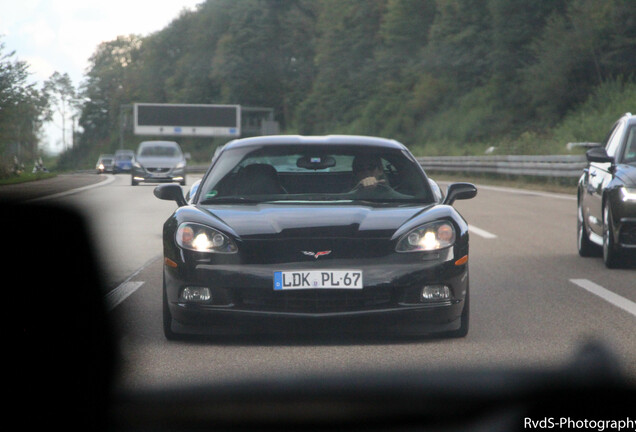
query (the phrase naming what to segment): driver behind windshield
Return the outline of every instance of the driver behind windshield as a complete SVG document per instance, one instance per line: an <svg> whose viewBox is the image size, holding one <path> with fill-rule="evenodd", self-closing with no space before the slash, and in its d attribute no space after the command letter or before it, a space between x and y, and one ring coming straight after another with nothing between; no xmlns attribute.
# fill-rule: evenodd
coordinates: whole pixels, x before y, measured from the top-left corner
<svg viewBox="0 0 636 432"><path fill-rule="evenodd" d="M280 146L271 145L257 148L248 146L228 149L219 154L215 167L202 185L200 194L202 198L201 203L209 204L233 197L243 199L247 196L260 196L259 200L273 199L277 201L310 200L322 201L337 200L402 200L406 202L426 202L431 199L425 176L415 160L408 159L400 150L386 149L381 153L376 149L365 150L351 146L328 146L324 145ZM247 167L254 164L271 166L278 174L278 180L284 188L284 192L248 193L238 191L239 173ZM260 187L266 183L250 175L246 182Z"/></svg>
<svg viewBox="0 0 636 432"><path fill-rule="evenodd" d="M355 157L352 164L352 169L354 177L354 189L369 189L374 188L380 184L388 186L388 183L384 175L380 158L376 156L364 155Z"/></svg>

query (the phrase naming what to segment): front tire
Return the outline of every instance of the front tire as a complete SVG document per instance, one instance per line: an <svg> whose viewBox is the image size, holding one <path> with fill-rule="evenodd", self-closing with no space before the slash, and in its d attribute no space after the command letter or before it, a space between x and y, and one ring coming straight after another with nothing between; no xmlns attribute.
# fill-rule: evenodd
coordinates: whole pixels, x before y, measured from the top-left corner
<svg viewBox="0 0 636 432"><path fill-rule="evenodd" d="M180 339L179 335L172 331L172 324L173 320L169 309L166 289L165 280L165 275L164 275L162 300L163 306L163 329L164 335L166 339L171 341Z"/></svg>
<svg viewBox="0 0 636 432"><path fill-rule="evenodd" d="M460 323L460 328L456 330L451 333L451 337L458 338L462 338L467 336L469 329L470 306L469 297L469 292L467 289L466 295L464 301L464 307L460 319L461 325Z"/></svg>
<svg viewBox="0 0 636 432"><path fill-rule="evenodd" d="M587 233L587 227L583 215L583 211L580 203L578 204L577 219L577 244L578 252L581 257L590 257L598 255L598 246L591 241Z"/></svg>
<svg viewBox="0 0 636 432"><path fill-rule="evenodd" d="M616 268L620 266L622 262L622 257L614 241L614 232L611 220L611 213L610 204L606 203L603 213L603 258L607 268Z"/></svg>

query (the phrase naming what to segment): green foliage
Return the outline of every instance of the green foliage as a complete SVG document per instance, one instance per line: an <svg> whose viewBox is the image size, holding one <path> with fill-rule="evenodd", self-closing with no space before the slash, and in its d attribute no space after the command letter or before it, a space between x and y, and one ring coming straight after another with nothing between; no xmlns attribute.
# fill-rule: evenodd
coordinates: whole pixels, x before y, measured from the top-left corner
<svg viewBox="0 0 636 432"><path fill-rule="evenodd" d="M412 64L419 56L413 55L420 52L428 43L428 36L435 17L436 5L433 0L426 1L418 0L388 0L380 24L379 33L382 44L377 49L377 61L385 60L392 62L399 61L388 66L393 72L404 67L403 60ZM414 61L408 62L409 57Z"/></svg>
<svg viewBox="0 0 636 432"><path fill-rule="evenodd" d="M636 83L617 79L603 83L594 89L586 101L567 114L562 121L552 132L552 142L555 150L569 142L602 142L610 128L618 118L627 112L636 113Z"/></svg>
<svg viewBox="0 0 636 432"><path fill-rule="evenodd" d="M316 24L318 35L315 45L315 62L317 70L313 86L298 109L297 124L301 133L314 134L323 134L345 129L347 125L357 119L363 105L376 93L377 77L374 68L374 49L378 43L380 23L383 2L377 0L344 2L337 0L325 0Z"/></svg>
<svg viewBox="0 0 636 432"><path fill-rule="evenodd" d="M619 79L614 79L606 82L594 88L587 100L571 109L556 127L543 130L526 131L517 136L501 139L491 145L497 146L497 154L568 154L574 152L583 152L584 148L568 150L567 143L590 142L602 142L611 127L617 119L627 112L633 112L636 105L636 83Z"/></svg>
<svg viewBox="0 0 636 432"><path fill-rule="evenodd" d="M461 88L466 88L484 83L489 74L489 68L488 55L491 44L491 18L488 12L487 0L438 0L437 5L437 13L430 31L430 40L426 48L425 60L429 68L438 76L451 76Z"/></svg>
<svg viewBox="0 0 636 432"><path fill-rule="evenodd" d="M228 9L229 26L216 45L216 55L212 58L210 76L220 84L220 101L227 103L240 103L247 106L273 107L283 125L293 123L293 110L302 96L308 92L312 81L314 52L311 43L314 24L312 4L301 1L292 1L284 2L269 0L252 0L239 2Z"/></svg>
<svg viewBox="0 0 636 432"><path fill-rule="evenodd" d="M50 111L57 113L60 120L59 128L62 132L62 143L63 148L67 148L69 140L71 139L74 115L79 103L76 92L70 77L67 73L62 74L56 71L44 82L43 91L48 99Z"/></svg>
<svg viewBox="0 0 636 432"><path fill-rule="evenodd" d="M68 163L95 158L101 152L113 151L121 145L133 149L139 140L121 125L127 109L133 102L226 103L273 108L284 133L324 134L345 133L387 136L404 142L418 154L479 154L492 145L502 152L533 154L563 152L567 142L599 140L619 114L635 109L633 72L636 68L636 3L632 0L559 0L539 2L511 0L207 0L194 11L183 13L165 28L146 37L123 36L99 46L93 56L83 92L81 144L68 159ZM221 140L183 140L184 149L206 159Z"/></svg>
<svg viewBox="0 0 636 432"><path fill-rule="evenodd" d="M18 170L20 165L30 163L38 156L38 135L43 122L49 116L47 95L36 88L34 84L28 82L29 76L28 66L25 62L13 59L14 51L5 55L5 44L0 40L0 178L8 177Z"/></svg>

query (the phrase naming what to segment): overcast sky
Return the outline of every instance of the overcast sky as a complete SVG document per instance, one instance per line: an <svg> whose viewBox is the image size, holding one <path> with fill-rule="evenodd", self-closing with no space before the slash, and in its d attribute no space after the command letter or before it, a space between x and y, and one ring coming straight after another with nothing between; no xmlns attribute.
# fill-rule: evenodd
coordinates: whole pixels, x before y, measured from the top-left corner
<svg viewBox="0 0 636 432"><path fill-rule="evenodd" d="M32 80L40 84L56 71L69 74L76 88L82 80L90 57L101 42L114 40L119 35L135 34L146 35L165 28L184 8L193 9L205 0L18 0L14 1L2 0L0 7L0 37L5 46L3 53L17 52L14 57L28 63ZM62 149L55 143L60 140L61 133L58 126L49 125L44 129L49 139L48 148L55 150Z"/></svg>

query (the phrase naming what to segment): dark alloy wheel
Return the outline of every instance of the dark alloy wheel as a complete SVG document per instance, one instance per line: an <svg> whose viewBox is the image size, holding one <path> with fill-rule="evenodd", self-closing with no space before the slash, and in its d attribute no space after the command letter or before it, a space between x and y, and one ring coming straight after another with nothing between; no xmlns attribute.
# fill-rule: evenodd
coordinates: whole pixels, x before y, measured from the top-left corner
<svg viewBox="0 0 636 432"><path fill-rule="evenodd" d="M591 241L587 233L587 227L584 220L583 215L583 211L579 202L577 214L577 244L578 252L581 257L588 257L597 256L599 251L598 246Z"/></svg>
<svg viewBox="0 0 636 432"><path fill-rule="evenodd" d="M609 203L604 207L603 216L603 257L606 267L611 268L615 268L620 266L622 259L620 252L617 248L614 241L614 232L611 220L611 211Z"/></svg>

